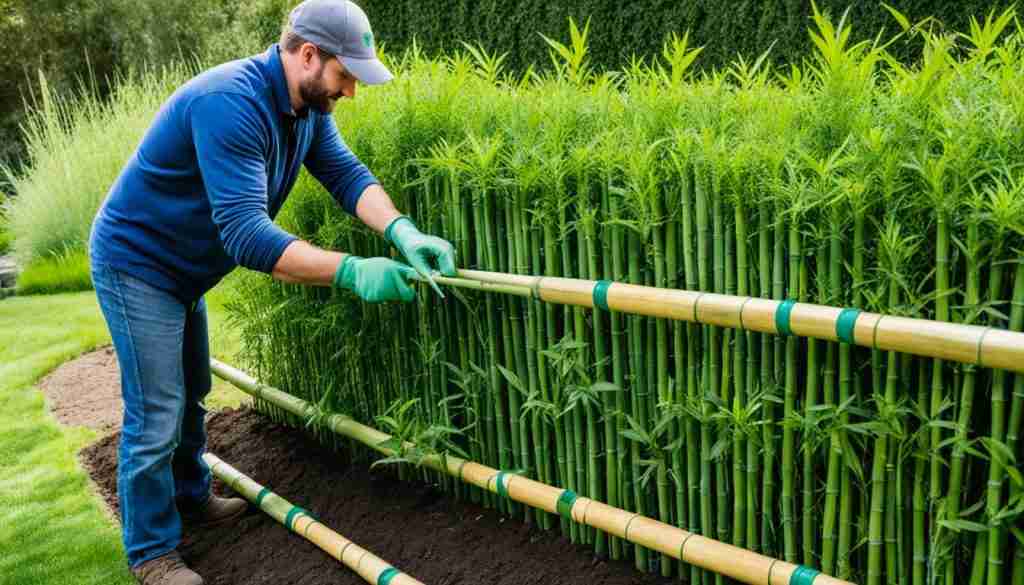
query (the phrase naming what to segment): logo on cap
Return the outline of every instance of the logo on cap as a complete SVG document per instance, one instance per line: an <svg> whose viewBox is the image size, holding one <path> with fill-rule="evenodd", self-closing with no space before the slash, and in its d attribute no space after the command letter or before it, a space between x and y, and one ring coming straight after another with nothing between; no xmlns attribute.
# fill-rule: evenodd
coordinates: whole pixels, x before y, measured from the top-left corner
<svg viewBox="0 0 1024 585"><path fill-rule="evenodd" d="M368 48L373 47L373 35L371 31L367 31L363 33L362 38L363 45Z"/></svg>

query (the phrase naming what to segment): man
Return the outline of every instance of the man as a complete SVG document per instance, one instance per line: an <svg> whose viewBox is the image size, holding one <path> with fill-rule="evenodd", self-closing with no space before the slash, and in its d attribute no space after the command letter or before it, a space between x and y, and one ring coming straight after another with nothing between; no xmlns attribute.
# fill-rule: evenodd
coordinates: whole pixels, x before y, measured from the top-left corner
<svg viewBox="0 0 1024 585"><path fill-rule="evenodd" d="M429 280L433 261L444 274L455 275L453 246L445 240L420 233L410 219L401 215L368 169L346 147L330 114L338 98L355 96L357 82L379 85L393 76L377 58L368 19L359 7L347 0L307 0L293 10L279 42L260 55L220 65L190 80L168 99L109 192L94 221L90 241L91 270L96 292L118 355L125 409L119 453L118 487L125 549L133 572L144 585L196 585L204 581L185 565L176 551L183 527L198 528L235 519L245 511L245 501L210 495L210 473L200 457L206 445L203 399L211 387L206 310L202 296L237 265L268 273L281 281L348 288L367 301L413 300L410 282L418 273ZM316 248L272 224L303 163L341 205L396 246L413 267L385 258L362 258Z"/></svg>

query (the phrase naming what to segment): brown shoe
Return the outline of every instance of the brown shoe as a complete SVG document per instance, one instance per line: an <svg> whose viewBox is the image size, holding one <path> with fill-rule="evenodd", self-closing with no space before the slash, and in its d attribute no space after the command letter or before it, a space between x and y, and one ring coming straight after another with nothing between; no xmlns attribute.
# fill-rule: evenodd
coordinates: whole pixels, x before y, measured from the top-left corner
<svg viewBox="0 0 1024 585"><path fill-rule="evenodd" d="M204 528L232 521L240 517L246 512L248 505L246 500L238 498L222 498L211 494L205 503L197 507L179 506L183 525L192 528Z"/></svg>
<svg viewBox="0 0 1024 585"><path fill-rule="evenodd" d="M138 581L141 585L203 585L204 581L199 575L187 567L176 550L172 551L164 555L145 562L131 570Z"/></svg>

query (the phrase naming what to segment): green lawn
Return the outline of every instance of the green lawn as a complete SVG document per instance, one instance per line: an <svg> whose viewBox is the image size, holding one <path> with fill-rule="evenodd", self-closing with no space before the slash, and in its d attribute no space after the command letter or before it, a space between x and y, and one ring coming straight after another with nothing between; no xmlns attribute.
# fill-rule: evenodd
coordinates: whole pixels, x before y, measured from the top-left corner
<svg viewBox="0 0 1024 585"><path fill-rule="evenodd" d="M79 293L11 298L0 301L0 544L0 584L98 584L111 585L135 583L126 567L119 528L109 516L77 461L76 452L100 436L90 429L61 427L48 411L44 398L33 384L59 364L89 350L111 342L93 291ZM226 325L223 304L228 293L219 287L208 296L212 352L216 358L232 361L238 341ZM244 394L222 382L216 383L208 403L211 409L241 403Z"/></svg>

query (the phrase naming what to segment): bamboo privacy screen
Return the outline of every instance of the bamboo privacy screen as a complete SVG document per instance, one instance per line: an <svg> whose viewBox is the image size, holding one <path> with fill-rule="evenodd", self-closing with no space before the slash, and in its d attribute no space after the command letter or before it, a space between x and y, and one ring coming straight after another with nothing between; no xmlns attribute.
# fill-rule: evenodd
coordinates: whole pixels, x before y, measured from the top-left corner
<svg viewBox="0 0 1024 585"><path fill-rule="evenodd" d="M661 58L609 77L587 69L584 34L556 55L557 71L520 80L504 77L497 57L478 50L435 60L409 52L395 81L338 108L346 140L422 230L450 239L475 286L447 290L444 301L424 288L415 304L372 306L332 291L245 279L235 303L246 366L257 376L317 405L432 446L464 449L467 458L500 470L521 470L530 478L724 542L870 585L951 583L963 574L970 585L1024 585L1022 441L1024 390L1018 334L1024 327L1024 175L1023 43L1010 14L986 20L955 43L926 26L906 30L904 41L920 43L926 63L909 69L888 61L882 45L849 43L850 30L816 14L811 31L817 50L804 66L774 71L766 59L697 77L686 71L696 54L683 38L670 39ZM386 242L345 215L315 181L304 175L281 215L285 227L319 245L365 256L390 255ZM687 574L693 583L717 583L719 579L606 533L531 511L433 474L431 481L592 546L598 555L632 559L640 569ZM543 276L547 299L579 302L560 306L533 295L534 280L481 284L485 272ZM658 289L654 303L633 301L638 286ZM587 311L596 294L612 311Z"/></svg>

